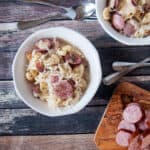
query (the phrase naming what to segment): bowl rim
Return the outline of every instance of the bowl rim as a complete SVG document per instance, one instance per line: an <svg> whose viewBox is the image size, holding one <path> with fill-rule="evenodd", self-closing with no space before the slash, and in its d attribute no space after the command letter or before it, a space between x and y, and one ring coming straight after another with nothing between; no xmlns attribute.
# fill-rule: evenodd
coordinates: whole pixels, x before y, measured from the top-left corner
<svg viewBox="0 0 150 150"><path fill-rule="evenodd" d="M103 3L105 1L103 0L97 0L95 1L96 7L96 15L98 19L98 21L106 33L112 37L114 39L118 41L123 44L125 44L129 46L139 46L137 45L141 46L146 45L144 46L149 45L150 45L150 36L142 38L136 38L128 37L124 35L123 35L118 32L110 25L110 27L109 29L105 23L105 22L109 22L107 21L106 21L99 15L102 14L101 10L99 8L99 3Z"/></svg>
<svg viewBox="0 0 150 150"><path fill-rule="evenodd" d="M100 58L97 49L95 47L85 36L78 32L69 28L64 27L60 26L58 27L53 27L42 29L39 30L29 35L21 44L17 51L13 61L12 68L13 81L15 90L20 99L28 106L37 112L43 115L50 117L55 117L69 115L76 113L80 111L91 101L93 97L96 93L102 80L102 68ZM63 111L61 111L61 113L55 114L47 112L47 113L44 112L38 109L27 101L20 93L17 85L16 82L17 79L16 78L15 66L17 62L18 56L24 45L26 45L30 40L33 37L37 34L48 31L49 30L58 30L56 29L68 30L70 32L74 33L82 38L91 45L94 52L97 58L98 74L98 78L97 85L95 85L95 89L93 90L88 98L88 100L84 104L77 108L75 104L70 110L69 112ZM86 96L84 95L84 93L82 97Z"/></svg>

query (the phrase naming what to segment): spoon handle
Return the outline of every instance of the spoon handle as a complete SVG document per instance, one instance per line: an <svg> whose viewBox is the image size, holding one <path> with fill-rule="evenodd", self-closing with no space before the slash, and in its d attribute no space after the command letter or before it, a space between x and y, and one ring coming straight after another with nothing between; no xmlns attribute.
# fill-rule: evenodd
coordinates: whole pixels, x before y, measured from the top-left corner
<svg viewBox="0 0 150 150"><path fill-rule="evenodd" d="M34 27L47 22L52 19L57 19L55 18L60 17L60 14L53 14L53 16L51 15L47 16L47 17L34 20L24 21L19 21L18 24L18 28L21 30L23 30Z"/></svg>
<svg viewBox="0 0 150 150"><path fill-rule="evenodd" d="M135 63L125 62L119 61L115 61L117 62L113 62L112 65L113 70L121 72L119 71L121 71L131 66L137 64ZM149 67L150 65L150 63L144 63L143 66L140 67Z"/></svg>
<svg viewBox="0 0 150 150"><path fill-rule="evenodd" d="M145 59L140 62L133 65L125 69L120 72L116 72L111 74L107 76L103 79L103 83L106 85L110 85L114 83L122 77L135 69L142 66L143 64L149 61L150 61L150 57L149 57Z"/></svg>
<svg viewBox="0 0 150 150"><path fill-rule="evenodd" d="M66 7L53 4L49 1L47 0L21 0L24 2L36 4L39 4L48 6L57 8L66 10L69 8Z"/></svg>

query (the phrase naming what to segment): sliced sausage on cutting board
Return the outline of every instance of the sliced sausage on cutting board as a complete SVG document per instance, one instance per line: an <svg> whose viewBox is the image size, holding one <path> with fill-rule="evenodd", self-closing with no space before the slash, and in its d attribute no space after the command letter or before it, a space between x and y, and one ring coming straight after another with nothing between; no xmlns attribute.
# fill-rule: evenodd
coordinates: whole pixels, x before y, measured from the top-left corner
<svg viewBox="0 0 150 150"><path fill-rule="evenodd" d="M135 124L127 122L128 121L123 120L119 123L118 128L118 130L126 130L132 132L136 132L136 128Z"/></svg>
<svg viewBox="0 0 150 150"><path fill-rule="evenodd" d="M122 119L122 113L125 107L124 104L126 104L126 103L122 97L122 95L127 95L126 98L126 100L128 96L130 98L128 102L138 102L144 108L150 108L150 92L145 90L130 83L126 82L124 82L119 85L114 92L106 109L102 118L95 134L95 136L94 140L96 145L99 150L126 150L129 148L119 146L116 142L115 140L118 129L117 129L119 124Z"/></svg>

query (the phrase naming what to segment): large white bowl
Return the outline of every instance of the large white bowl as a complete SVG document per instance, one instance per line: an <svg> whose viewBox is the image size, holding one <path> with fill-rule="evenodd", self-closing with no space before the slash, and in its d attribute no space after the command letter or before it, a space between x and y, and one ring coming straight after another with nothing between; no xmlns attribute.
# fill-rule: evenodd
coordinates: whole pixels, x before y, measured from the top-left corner
<svg viewBox="0 0 150 150"><path fill-rule="evenodd" d="M34 33L27 38L22 44L17 52L17 53L14 59L12 68L14 83L15 89L18 96L29 106L36 111L44 115L51 116L60 116L67 115L75 113L79 111L83 108L91 101L97 90L101 81L102 75L101 66L99 56L97 51L90 41L80 34L70 29L62 27L56 27L54 28L50 28L41 30ZM66 108L62 111L57 109L57 110L50 109L47 104L46 102L43 102L33 97L31 88L25 79L25 72L26 66L25 51L29 50L37 40L48 37L56 37L61 38L65 40L78 47L84 54L89 63L90 71L90 82L88 87L86 91L78 103L71 107Z"/></svg>
<svg viewBox="0 0 150 150"><path fill-rule="evenodd" d="M133 38L127 37L121 34L114 29L109 22L104 20L103 17L102 13L104 9L106 6L106 0L96 0L96 14L99 22L103 28L111 37L124 44L129 45L150 45L150 36L143 38Z"/></svg>

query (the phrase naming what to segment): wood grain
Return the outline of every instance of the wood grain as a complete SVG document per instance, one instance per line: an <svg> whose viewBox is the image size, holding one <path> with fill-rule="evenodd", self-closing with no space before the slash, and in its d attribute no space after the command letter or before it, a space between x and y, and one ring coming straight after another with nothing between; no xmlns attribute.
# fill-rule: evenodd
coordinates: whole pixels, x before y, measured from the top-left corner
<svg viewBox="0 0 150 150"><path fill-rule="evenodd" d="M49 21L49 22L44 24L37 27L36 27L22 31L15 32L11 33L0 33L0 51L1 51L5 48L6 51L16 51L22 42L23 41L32 33L40 29L42 29L52 27L56 27L61 26L70 28L79 32L86 36L89 39L97 46L104 47L116 47L120 46L121 47L122 45L111 38L105 33L99 24L98 21L69 21L66 20L62 21ZM106 43L107 40L107 45Z"/></svg>
<svg viewBox="0 0 150 150"><path fill-rule="evenodd" d="M127 150L126 146L125 148L118 145L115 140L116 135L118 130L117 129L118 125L122 118L122 113L125 106L129 103L134 102L138 102L143 108L144 109L150 109L150 91L148 91L129 83L126 82L119 84L115 91L111 98L109 103L106 109L102 119L100 122L96 132L95 138L95 142L99 150Z"/></svg>
<svg viewBox="0 0 150 150"><path fill-rule="evenodd" d="M84 109L76 114L68 116L51 118L41 115L30 109L0 109L0 135L39 135L60 134L72 134L87 133L91 133L95 132L95 130L102 115L105 108L105 106L101 106L97 107L88 107Z"/></svg>
<svg viewBox="0 0 150 150"><path fill-rule="evenodd" d="M13 81L0 81L0 108L3 109L15 109L28 108L28 106L24 104L16 94L13 84ZM104 86L100 85L102 86L100 87L92 101L88 104L88 107L99 106L106 106L108 102L108 100L110 96L113 91L115 85L111 86L113 87L109 87L102 85ZM149 76L135 76L133 77L126 77L122 78L122 81L131 81L131 80L138 85L146 89L150 89L150 87L149 83L150 79ZM144 80L141 81L142 77Z"/></svg>
<svg viewBox="0 0 150 150"><path fill-rule="evenodd" d="M39 136L12 136L10 137L6 136L0 137L0 146L1 150L96 150L96 147L93 141L93 134L78 134L76 135L62 135L56 136L58 135Z"/></svg>
<svg viewBox="0 0 150 150"><path fill-rule="evenodd" d="M98 123L101 118L109 98L116 84L108 87L102 84L96 94L91 103L87 107L77 114L69 116L53 118L46 117L39 114L29 108L17 97L13 86L11 70L13 59L21 43L31 34L40 29L61 26L68 27L79 32L88 38L94 45L98 51L102 62L103 76L107 75L112 72L111 65L113 61L138 61L150 55L149 47L129 47L114 40L107 35L96 20L73 21L66 19L61 20L56 18L55 20L47 22L47 23L31 29L10 33L0 33L0 108L0 135L33 135L64 134L93 133L97 127ZM64 149L87 150L94 150L93 143L91 141L92 135L89 134L81 136L82 135L54 136L34 136L37 138L29 137L11 137L0 137L0 149L5 150L10 149L15 150L38 149L50 149L52 148L58 150ZM22 3L21 0L0 0L0 22L6 22L22 20L29 20L44 17L49 14L58 12L59 10L55 8L39 5ZM121 81L131 81L149 90L150 88L150 72L149 68L143 68L136 71L121 79ZM83 0L68 0L70 1L62 0L48 0L58 5L72 6ZM91 2L95 0L87 0ZM11 142L10 146L7 142ZM19 146L20 143L21 149Z"/></svg>
<svg viewBox="0 0 150 150"><path fill-rule="evenodd" d="M4 14L5 15L0 15L0 22L9 22L21 20L27 20L38 19L44 17L53 13L58 13L62 10L57 7L53 7L36 4L25 3L20 0L1 0L0 3L0 14ZM68 0L70 1L62 0L46 0L44 1L49 1L50 3L62 6L65 6L70 7L75 5L79 3L79 2L83 2L86 0ZM90 2L94 2L94 0L87 0Z"/></svg>
<svg viewBox="0 0 150 150"><path fill-rule="evenodd" d="M20 99L16 94L13 84L13 81L0 81L0 108L3 109L15 109L24 108L28 108L28 106L24 104L22 100L20 100ZM88 105L89 106L107 106L105 105L109 102L108 101L104 99L100 99L99 97L95 97Z"/></svg>
<svg viewBox="0 0 150 150"><path fill-rule="evenodd" d="M126 61L137 62L141 60L150 55L150 52L148 47L144 47L141 52L141 49L138 49L133 47L131 48L111 48L107 49L103 48L98 48L99 55L100 55L103 72L103 76L105 76L113 72L111 65L112 65L112 62L117 61ZM16 53L15 51L8 52L4 47L3 50L5 49L7 51L1 51L0 53L1 57L0 62L0 79L5 80L12 79L12 73L11 71L13 59ZM136 76L139 75L148 75L150 74L150 70L149 67L144 67L146 68L141 68L136 70L129 75L133 75ZM13 49L13 44L12 47L11 45L12 49ZM138 56L137 54L138 52Z"/></svg>

